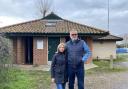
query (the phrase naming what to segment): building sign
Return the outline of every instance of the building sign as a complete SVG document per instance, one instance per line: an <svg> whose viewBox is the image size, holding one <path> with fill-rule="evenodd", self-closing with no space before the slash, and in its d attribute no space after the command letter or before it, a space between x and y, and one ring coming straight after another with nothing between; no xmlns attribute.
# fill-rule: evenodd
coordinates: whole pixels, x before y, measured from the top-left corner
<svg viewBox="0 0 128 89"><path fill-rule="evenodd" d="M37 40L37 49L43 49L43 40L39 39L41 40Z"/></svg>

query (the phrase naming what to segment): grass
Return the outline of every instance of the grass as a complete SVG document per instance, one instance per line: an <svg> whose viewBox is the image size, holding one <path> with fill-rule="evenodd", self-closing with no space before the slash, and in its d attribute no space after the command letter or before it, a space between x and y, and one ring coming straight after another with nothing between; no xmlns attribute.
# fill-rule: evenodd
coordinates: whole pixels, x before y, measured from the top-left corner
<svg viewBox="0 0 128 89"><path fill-rule="evenodd" d="M97 65L98 67L87 70L86 72L87 76L89 74L93 74L106 73L119 72L126 71L128 69L122 68L116 68L110 69L110 62L108 61L104 61L100 60L102 61L98 60L100 61L95 60L93 63Z"/></svg>
<svg viewBox="0 0 128 89"><path fill-rule="evenodd" d="M49 72L39 71L31 71L15 69L12 69L9 71L10 79L11 77L10 82L6 82L0 83L0 89L42 89L43 86L43 89L49 89L50 85L49 87L50 83L50 76Z"/></svg>
<svg viewBox="0 0 128 89"><path fill-rule="evenodd" d="M0 89L50 89L50 73L45 71L33 70L34 71L30 70L32 71L24 70L16 70L18 69L14 70L16 69L12 70L11 71L10 75L12 78L11 82L0 84ZM93 62L99 66L99 67L91 69L86 71L87 74L94 74L103 73L118 72L122 71L122 69L114 69L112 70L108 68L109 64L109 62L107 61L95 61Z"/></svg>
<svg viewBox="0 0 128 89"><path fill-rule="evenodd" d="M50 89L50 85L49 87L50 83L50 77L51 79L50 74L49 72L36 70L37 71L27 71L29 74L30 79L31 78L34 83L34 88L32 89L43 89L41 88L46 89Z"/></svg>
<svg viewBox="0 0 128 89"><path fill-rule="evenodd" d="M29 78L27 73L24 71L23 71L16 69L10 69L8 72L8 77L9 77L8 81L1 83L0 84L0 89L33 89L31 87L32 83L30 82L30 78Z"/></svg>
<svg viewBox="0 0 128 89"><path fill-rule="evenodd" d="M116 68L115 67L112 69L110 69L110 61L104 60L95 60L92 62L98 66L98 67L91 69L87 70L86 73L87 74L92 74L103 73L107 73L118 72L127 71L128 69L126 68L118 68L120 67ZM118 53L117 58L116 60L115 58L113 62L115 63L120 62L128 62L128 58L127 60L128 56L128 54L119 54Z"/></svg>
<svg viewBox="0 0 128 89"><path fill-rule="evenodd" d="M128 62L128 53L119 53L121 54L117 54L117 59L114 60L114 62Z"/></svg>
<svg viewBox="0 0 128 89"><path fill-rule="evenodd" d="M9 76L10 74L9 78L11 79L11 83L10 81L8 82L0 83L0 89L50 89L50 72L35 70L31 71L33 70L30 71L26 70L13 69L9 71ZM99 66L100 67L98 67L91 69L87 70L86 73L87 75L94 74L109 73L115 73L119 72L126 71L126 69L118 68L110 69L109 66L110 62L108 61L98 60L100 61L94 60L93 63ZM120 62L127 61L123 59L125 55L126 58L128 56L123 54L120 54L117 60L114 60L114 62Z"/></svg>

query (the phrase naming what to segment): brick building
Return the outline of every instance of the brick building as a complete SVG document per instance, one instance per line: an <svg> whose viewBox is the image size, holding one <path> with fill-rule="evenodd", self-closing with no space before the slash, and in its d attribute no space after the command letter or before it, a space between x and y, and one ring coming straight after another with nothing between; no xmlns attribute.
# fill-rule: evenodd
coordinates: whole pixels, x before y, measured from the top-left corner
<svg viewBox="0 0 128 89"><path fill-rule="evenodd" d="M78 31L79 37L80 38L86 41L92 52L93 48L93 39L96 38L107 36L109 33L110 32L106 31L96 28L81 24L67 20L64 19L53 13L51 13L45 17L41 19L31 21L17 24L0 28L0 33L3 33L10 38L13 44L14 59L16 64L42 64L46 65L50 63L52 56L55 52L58 44L61 42L67 42L70 38L69 39L69 34L70 30L74 29ZM90 58L87 63L90 63L92 60L92 58Z"/></svg>

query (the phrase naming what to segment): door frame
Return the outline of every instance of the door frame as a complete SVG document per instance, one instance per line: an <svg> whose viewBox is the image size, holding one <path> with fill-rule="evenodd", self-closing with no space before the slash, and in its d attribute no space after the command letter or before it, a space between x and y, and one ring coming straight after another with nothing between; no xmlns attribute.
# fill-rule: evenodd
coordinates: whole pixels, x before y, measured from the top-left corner
<svg viewBox="0 0 128 89"><path fill-rule="evenodd" d="M51 36L49 37L47 37L47 64L50 65L51 65L51 61L49 61L49 50L48 45L49 47L49 42L48 42L50 37L53 37ZM59 44L61 41L61 37L59 35L58 39L59 37Z"/></svg>
<svg viewBox="0 0 128 89"><path fill-rule="evenodd" d="M25 50L24 50L24 53L25 53L24 64L29 64L29 65L33 65L33 37L26 37L24 39ZM30 58L32 58L32 59L29 60L27 59L28 57L29 56ZM32 46L31 47L29 46L30 43L32 44ZM27 49L26 48L29 46L29 48ZM30 43L27 42L29 41ZM27 63L28 60L28 63ZM30 51L30 50L32 50ZM29 53L28 52L29 51ZM26 53L27 52L27 53ZM26 55L27 54L27 55ZM30 55L29 55L30 54ZM31 56L31 57L30 56Z"/></svg>

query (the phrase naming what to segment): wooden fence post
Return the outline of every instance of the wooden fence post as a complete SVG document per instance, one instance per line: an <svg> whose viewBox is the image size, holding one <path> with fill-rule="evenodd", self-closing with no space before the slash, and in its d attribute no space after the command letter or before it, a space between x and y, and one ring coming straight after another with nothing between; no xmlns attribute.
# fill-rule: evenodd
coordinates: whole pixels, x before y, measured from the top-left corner
<svg viewBox="0 0 128 89"><path fill-rule="evenodd" d="M113 55L110 55L110 69L113 69Z"/></svg>

